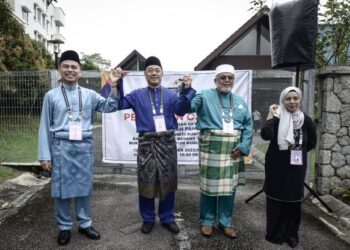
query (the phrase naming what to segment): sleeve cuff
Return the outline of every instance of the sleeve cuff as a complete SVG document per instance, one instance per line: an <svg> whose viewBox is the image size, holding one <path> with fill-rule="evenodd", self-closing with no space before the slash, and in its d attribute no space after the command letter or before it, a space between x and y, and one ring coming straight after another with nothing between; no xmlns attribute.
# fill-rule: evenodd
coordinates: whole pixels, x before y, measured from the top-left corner
<svg viewBox="0 0 350 250"><path fill-rule="evenodd" d="M249 153L249 151L245 149L246 147L244 145L240 144L238 145L237 146L237 147L241 152L243 156L247 156Z"/></svg>
<svg viewBox="0 0 350 250"><path fill-rule="evenodd" d="M186 89L182 88L184 89L181 94L181 91L180 94L181 96L185 97L186 100L190 101L195 96L196 92L196 90L195 90L191 87Z"/></svg>

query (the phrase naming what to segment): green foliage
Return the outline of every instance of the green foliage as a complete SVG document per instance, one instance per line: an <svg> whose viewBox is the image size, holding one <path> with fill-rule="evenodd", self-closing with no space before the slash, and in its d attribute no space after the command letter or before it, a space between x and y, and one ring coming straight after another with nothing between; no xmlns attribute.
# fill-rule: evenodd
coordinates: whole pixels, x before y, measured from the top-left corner
<svg viewBox="0 0 350 250"><path fill-rule="evenodd" d="M249 3L253 6L247 10L257 12L261 11L266 4L266 0L252 0Z"/></svg>
<svg viewBox="0 0 350 250"><path fill-rule="evenodd" d="M340 186L340 187L342 191L342 194L340 198L343 202L349 205L350 205L350 186L347 186L344 185Z"/></svg>
<svg viewBox="0 0 350 250"><path fill-rule="evenodd" d="M110 60L104 59L99 53L95 53L90 55L83 54L81 62L81 66L82 70L101 70L109 68L111 65L111 64Z"/></svg>
<svg viewBox="0 0 350 250"><path fill-rule="evenodd" d="M5 167L0 165L0 183L1 183L7 180L12 179L22 174L22 172L11 168Z"/></svg>
<svg viewBox="0 0 350 250"><path fill-rule="evenodd" d="M350 53L349 49L350 43L350 0L328 0L323 6L325 10L324 13L319 13L319 21L320 21L318 38L317 45L316 65L319 67L328 66L350 66Z"/></svg>
<svg viewBox="0 0 350 250"><path fill-rule="evenodd" d="M20 117L18 116L14 118L10 118L2 117L2 121L0 123L0 162L33 162L37 160L38 136L39 118L41 117L37 116L32 118Z"/></svg>
<svg viewBox="0 0 350 250"><path fill-rule="evenodd" d="M3 71L28 70L36 70L53 68L54 63L49 53L41 42L32 40L25 32L21 24L13 16L9 5L6 0L0 0L0 70Z"/></svg>
<svg viewBox="0 0 350 250"><path fill-rule="evenodd" d="M0 24L1 22L0 31L0 36L7 35L15 37L15 36L19 35L23 35L24 33L23 27L21 25L12 15L12 13L8 4L6 0L0 0Z"/></svg>

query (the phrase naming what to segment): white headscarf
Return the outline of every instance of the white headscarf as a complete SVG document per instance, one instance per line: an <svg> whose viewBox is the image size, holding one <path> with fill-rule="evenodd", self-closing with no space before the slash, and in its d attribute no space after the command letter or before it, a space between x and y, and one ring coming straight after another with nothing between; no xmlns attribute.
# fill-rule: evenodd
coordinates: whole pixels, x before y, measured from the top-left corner
<svg viewBox="0 0 350 250"><path fill-rule="evenodd" d="M300 104L302 100L302 94L300 89L296 87L287 87L281 92L280 99L280 103L279 107L274 115L280 119L278 130L278 144L280 150L288 150L289 145L294 144L294 134L293 130L301 128L304 122L304 113L300 109L300 105L298 108L294 113L291 113L285 109L284 102L286 97L289 92L294 91L296 92L300 100Z"/></svg>

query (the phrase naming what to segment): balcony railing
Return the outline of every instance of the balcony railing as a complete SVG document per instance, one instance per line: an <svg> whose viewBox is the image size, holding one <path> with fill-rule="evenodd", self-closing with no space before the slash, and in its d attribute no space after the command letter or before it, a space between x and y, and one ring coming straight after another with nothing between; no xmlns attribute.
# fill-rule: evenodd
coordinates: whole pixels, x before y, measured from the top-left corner
<svg viewBox="0 0 350 250"><path fill-rule="evenodd" d="M60 44L64 43L65 39L62 35L63 34L58 33L54 33L56 34L51 35L51 40L47 41L50 43L53 43Z"/></svg>
<svg viewBox="0 0 350 250"><path fill-rule="evenodd" d="M57 26L64 26L65 24L65 14L61 8L59 7L55 7L54 18L55 22Z"/></svg>

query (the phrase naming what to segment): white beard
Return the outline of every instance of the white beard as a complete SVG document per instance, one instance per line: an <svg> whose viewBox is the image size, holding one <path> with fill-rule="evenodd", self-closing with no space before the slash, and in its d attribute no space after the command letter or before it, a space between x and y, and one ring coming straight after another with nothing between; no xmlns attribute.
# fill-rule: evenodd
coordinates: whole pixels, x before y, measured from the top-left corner
<svg viewBox="0 0 350 250"><path fill-rule="evenodd" d="M232 91L232 87L221 87L217 86L217 90L218 89L220 93L226 94L231 92Z"/></svg>

